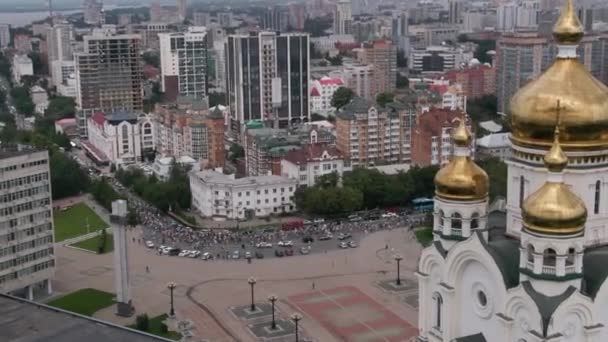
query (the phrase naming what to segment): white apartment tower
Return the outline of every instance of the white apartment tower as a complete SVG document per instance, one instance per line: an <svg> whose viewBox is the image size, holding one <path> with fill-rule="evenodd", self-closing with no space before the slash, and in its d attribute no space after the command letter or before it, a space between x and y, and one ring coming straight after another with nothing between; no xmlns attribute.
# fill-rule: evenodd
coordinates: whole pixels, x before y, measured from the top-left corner
<svg viewBox="0 0 608 342"><path fill-rule="evenodd" d="M9 46L10 42L10 25L8 24L0 24L0 48L5 48Z"/></svg>
<svg viewBox="0 0 608 342"><path fill-rule="evenodd" d="M340 35L347 34L351 34L352 14L352 6L350 0L339 0L336 5L334 16L334 34Z"/></svg>
<svg viewBox="0 0 608 342"><path fill-rule="evenodd" d="M45 287L48 294L52 291L50 279L54 277L55 263L53 240L53 227L51 189L48 151L36 151L19 146L13 149L4 149L0 151L0 293L18 294L24 291L27 298L32 300L35 288Z"/></svg>
<svg viewBox="0 0 608 342"><path fill-rule="evenodd" d="M205 98L207 94L207 32L205 27L189 27L187 32L165 33L159 33L161 65L161 78L162 76L161 89L169 98L173 100L179 96L187 96L199 99Z"/></svg>

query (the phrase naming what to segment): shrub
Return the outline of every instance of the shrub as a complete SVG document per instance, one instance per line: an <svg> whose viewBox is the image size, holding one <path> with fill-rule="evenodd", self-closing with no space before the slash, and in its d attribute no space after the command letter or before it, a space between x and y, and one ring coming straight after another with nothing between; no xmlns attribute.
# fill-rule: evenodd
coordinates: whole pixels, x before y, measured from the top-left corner
<svg viewBox="0 0 608 342"><path fill-rule="evenodd" d="M149 318L147 314L141 314L143 315L138 315L136 318L136 328L139 330L144 331L148 331L149 329Z"/></svg>
<svg viewBox="0 0 608 342"><path fill-rule="evenodd" d="M160 329L161 333L165 334L168 333L168 327L165 323L161 323L160 325Z"/></svg>

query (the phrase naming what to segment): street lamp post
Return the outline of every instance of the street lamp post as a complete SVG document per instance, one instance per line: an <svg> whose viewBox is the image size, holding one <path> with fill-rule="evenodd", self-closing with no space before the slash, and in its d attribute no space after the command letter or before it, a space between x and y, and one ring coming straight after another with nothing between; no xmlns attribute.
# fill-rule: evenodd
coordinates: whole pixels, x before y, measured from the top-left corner
<svg viewBox="0 0 608 342"><path fill-rule="evenodd" d="M299 326L298 324L301 319L302 319L302 315L298 313L295 313L291 315L291 320L294 322L295 326L295 341L298 342L299 342Z"/></svg>
<svg viewBox="0 0 608 342"><path fill-rule="evenodd" d="M254 277L250 277L248 280L248 282L251 287L251 311L255 311L256 309L254 299L254 287L257 281L256 280Z"/></svg>
<svg viewBox="0 0 608 342"><path fill-rule="evenodd" d="M278 299L279 298L275 295L270 295L268 298L268 299L271 303L272 311L272 320L271 329L274 330L276 329L275 312L275 303Z"/></svg>
<svg viewBox="0 0 608 342"><path fill-rule="evenodd" d="M402 259L403 261L403 257L399 255L395 256L395 258L397 264L397 272L396 285L400 286L401 285L400 272L400 263Z"/></svg>
<svg viewBox="0 0 608 342"><path fill-rule="evenodd" d="M169 316L173 318L175 314L174 309L174 290L176 287L177 286L175 282L170 282L167 286L170 291L170 312Z"/></svg>

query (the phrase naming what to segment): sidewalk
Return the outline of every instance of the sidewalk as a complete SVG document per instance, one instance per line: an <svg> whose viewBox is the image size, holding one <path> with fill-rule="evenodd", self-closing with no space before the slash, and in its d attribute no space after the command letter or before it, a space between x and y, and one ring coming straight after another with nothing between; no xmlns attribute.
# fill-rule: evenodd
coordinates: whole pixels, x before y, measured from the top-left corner
<svg viewBox="0 0 608 342"><path fill-rule="evenodd" d="M282 223L297 220L304 220L303 218L294 216L289 216L285 217L273 217L268 220L261 218L256 218L248 221L240 220L238 222L238 228L248 228L270 226L280 226ZM221 218L202 218L198 215L193 213L188 213L196 218L198 225L202 226L208 229L224 229L237 227L237 220L232 220Z"/></svg>

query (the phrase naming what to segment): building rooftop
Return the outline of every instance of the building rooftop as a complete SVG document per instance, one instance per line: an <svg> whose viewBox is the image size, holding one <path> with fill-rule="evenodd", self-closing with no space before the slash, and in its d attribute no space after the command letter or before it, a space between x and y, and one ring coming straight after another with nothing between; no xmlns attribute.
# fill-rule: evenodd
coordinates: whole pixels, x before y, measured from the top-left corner
<svg viewBox="0 0 608 342"><path fill-rule="evenodd" d="M27 145L18 144L16 145L0 145L0 159L10 158L37 152L43 152L40 150L38 150L31 146Z"/></svg>
<svg viewBox="0 0 608 342"><path fill-rule="evenodd" d="M501 148L508 147L510 143L509 142L509 133L497 133L495 134L490 134L483 137L477 140L477 146L485 148Z"/></svg>
<svg viewBox="0 0 608 342"><path fill-rule="evenodd" d="M341 153L339 152L335 146L328 146L324 144L312 144L300 149L294 150L288 152L284 159L292 163L297 165L304 164L311 161L330 160L342 159L343 157Z"/></svg>
<svg viewBox="0 0 608 342"><path fill-rule="evenodd" d="M0 294L0 329L4 341L36 342L43 341L80 342L84 341L91 342L144 342L167 341L171 340L158 337L107 322L102 321L14 297Z"/></svg>
<svg viewBox="0 0 608 342"><path fill-rule="evenodd" d="M216 185L220 184L224 185L233 186L262 185L276 185L284 183L292 183L296 182L285 177L273 175L247 177L235 179L233 175L227 175L211 170L205 170L201 171L190 173L204 183Z"/></svg>

